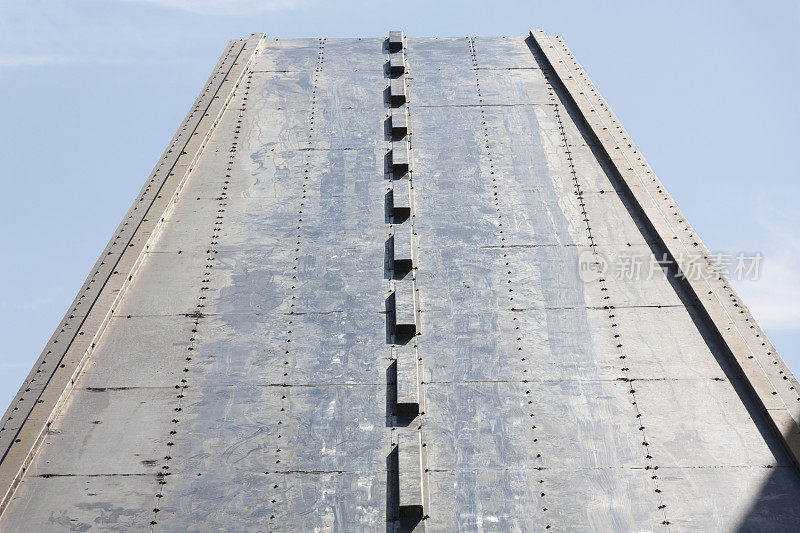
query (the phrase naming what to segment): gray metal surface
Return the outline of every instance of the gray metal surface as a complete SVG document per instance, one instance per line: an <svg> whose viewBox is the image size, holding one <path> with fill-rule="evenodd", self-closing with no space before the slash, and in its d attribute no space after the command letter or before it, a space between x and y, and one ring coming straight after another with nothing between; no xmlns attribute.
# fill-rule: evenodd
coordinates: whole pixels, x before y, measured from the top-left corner
<svg viewBox="0 0 800 533"><path fill-rule="evenodd" d="M253 34L248 40L233 41L229 44L200 95L99 259L70 308L6 412L0 425L0 514L4 510L42 440L98 342L143 260L144 254L153 243L185 182L231 101L232 92L237 88L248 66L257 52L264 35Z"/></svg>
<svg viewBox="0 0 800 533"><path fill-rule="evenodd" d="M657 255L662 242L598 142L535 38L406 38L394 31L390 39L266 39L217 125L114 310L0 517L1 531L60 530L304 530L371 531L415 528L433 531L472 530L788 530L800 521L800 475L760 396L718 333L721 324L704 312L686 287L658 268L651 279L581 279L578 259L596 251L611 261L631 253ZM775 371L787 377L784 402L796 382L765 340ZM391 55L404 55L403 69L391 68Z"/></svg>
<svg viewBox="0 0 800 533"><path fill-rule="evenodd" d="M596 141L625 191L643 214L642 220L662 251L684 272L689 272L697 258L701 257L712 267L711 255L694 232L639 154L637 148L618 124L617 120L561 39L552 39L541 31L531 32L531 38L550 70L557 76L559 85L573 106L585 119L589 136ZM722 274L711 277L686 276L680 284L710 323L725 349L730 352L733 363L758 400L763 413L783 440L785 447L796 464L800 466L800 411L797 381L783 371L784 363L773 355L772 347L762 340L762 332L750 322L749 312L739 303L739 297Z"/></svg>

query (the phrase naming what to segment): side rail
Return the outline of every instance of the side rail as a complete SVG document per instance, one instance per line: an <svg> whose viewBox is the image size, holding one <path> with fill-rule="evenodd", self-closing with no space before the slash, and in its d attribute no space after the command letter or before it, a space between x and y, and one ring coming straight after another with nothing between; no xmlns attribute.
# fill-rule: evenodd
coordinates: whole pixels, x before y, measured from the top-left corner
<svg viewBox="0 0 800 533"><path fill-rule="evenodd" d="M49 427L102 334L110 318L130 284L146 252L159 230L229 103L234 92L263 43L263 34L253 34L249 39L230 41L209 79L134 202L110 240L75 299L0 422L0 514L4 510Z"/></svg>
<svg viewBox="0 0 800 533"><path fill-rule="evenodd" d="M711 254L698 237L619 122L561 38L548 36L543 30L531 30L530 38L534 47L556 78L570 104L583 120L586 128L614 170L642 215L643 219L671 261L685 274L697 269L692 263L701 257L708 272L717 272L714 276L684 276L683 282L720 341L726 348L768 419L778 433L794 463L800 467L800 428L797 417L800 407L800 386L723 274L719 273Z"/></svg>

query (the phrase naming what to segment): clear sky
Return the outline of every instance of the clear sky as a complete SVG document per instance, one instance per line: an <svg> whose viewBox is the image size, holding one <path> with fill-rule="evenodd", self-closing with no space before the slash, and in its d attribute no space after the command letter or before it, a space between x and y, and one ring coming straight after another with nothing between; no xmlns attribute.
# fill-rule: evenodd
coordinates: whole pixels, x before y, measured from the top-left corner
<svg viewBox="0 0 800 533"><path fill-rule="evenodd" d="M763 270L759 281L734 284L795 374L800 374L800 210L797 205L800 188L800 108L797 104L800 75L800 2L583 2L421 1L185 0L0 0L0 173L4 208L0 214L0 410L5 409L204 83L227 41L261 31L272 37L377 37L399 28L411 36L526 35L531 27L563 36L708 247L714 251L763 253Z"/></svg>

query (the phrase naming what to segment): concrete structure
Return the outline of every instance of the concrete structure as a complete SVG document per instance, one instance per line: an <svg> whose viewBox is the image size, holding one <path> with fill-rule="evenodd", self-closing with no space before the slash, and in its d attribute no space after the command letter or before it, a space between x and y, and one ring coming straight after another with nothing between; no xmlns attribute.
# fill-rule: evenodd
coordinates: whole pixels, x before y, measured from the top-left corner
<svg viewBox="0 0 800 533"><path fill-rule="evenodd" d="M409 38L392 31L387 39L268 39L258 35L231 43L1 422L0 437L1 531L84 530L451 530L788 530L800 522L798 384L602 98L561 40L534 30L527 38ZM645 259L643 271L620 269Z"/></svg>

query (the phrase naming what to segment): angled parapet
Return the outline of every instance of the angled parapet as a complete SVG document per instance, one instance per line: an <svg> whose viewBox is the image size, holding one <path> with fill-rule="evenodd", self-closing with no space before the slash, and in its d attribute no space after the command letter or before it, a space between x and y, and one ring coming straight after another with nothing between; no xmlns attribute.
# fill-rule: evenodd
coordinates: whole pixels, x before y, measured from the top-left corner
<svg viewBox="0 0 800 533"><path fill-rule="evenodd" d="M398 106L404 104L406 101L406 91L405 80L403 76L398 78L394 78L390 80L390 96L392 105Z"/></svg>
<svg viewBox="0 0 800 533"><path fill-rule="evenodd" d="M390 53L390 73L393 75L402 75L405 70L404 58L402 52Z"/></svg>
<svg viewBox="0 0 800 533"><path fill-rule="evenodd" d="M411 280L399 280L395 282L394 299L394 336L396 344L408 344L411 339L416 335L417 328L416 327L415 312L413 292L413 286Z"/></svg>
<svg viewBox="0 0 800 533"><path fill-rule="evenodd" d="M397 457L398 517L401 531L411 531L423 519L423 490L421 434L417 432L405 433L398 433L396 447Z"/></svg>
<svg viewBox="0 0 800 533"><path fill-rule="evenodd" d="M402 51L403 47L403 42L404 40L402 31L390 31L388 40L389 48L389 52L397 52Z"/></svg>
<svg viewBox="0 0 800 533"><path fill-rule="evenodd" d="M402 176L408 172L410 167L409 142L404 138L392 141L391 147L392 173L395 178Z"/></svg>
<svg viewBox="0 0 800 533"><path fill-rule="evenodd" d="M686 222L676 205L639 151L622 129L618 120L563 41L540 30L531 30L529 38L534 52L554 77L554 87L562 93L566 104L580 118L586 133L597 146L601 156L610 167L621 188L639 213L646 229L655 239L665 260L676 266L680 272L693 272L692 261L699 257L708 258L713 257ZM752 316L744 309L737 294L723 274L712 277L685 275L676 278L693 300L707 325L722 343L761 409L779 436L793 461L800 467L800 422L789 406L798 404L794 385L797 381L773 349L766 349L768 342Z"/></svg>
<svg viewBox="0 0 800 533"><path fill-rule="evenodd" d="M143 261L143 257L157 235L214 131L233 98L234 92L245 77L249 66L263 45L263 34L253 34L249 39L230 42L203 89L114 235L95 265L85 283L3 418L0 428L0 514L5 509L52 421L61 407Z"/></svg>
<svg viewBox="0 0 800 533"><path fill-rule="evenodd" d="M401 138L407 135L408 131L408 111L406 105L401 105L391 109L391 122L392 136L395 138Z"/></svg>

